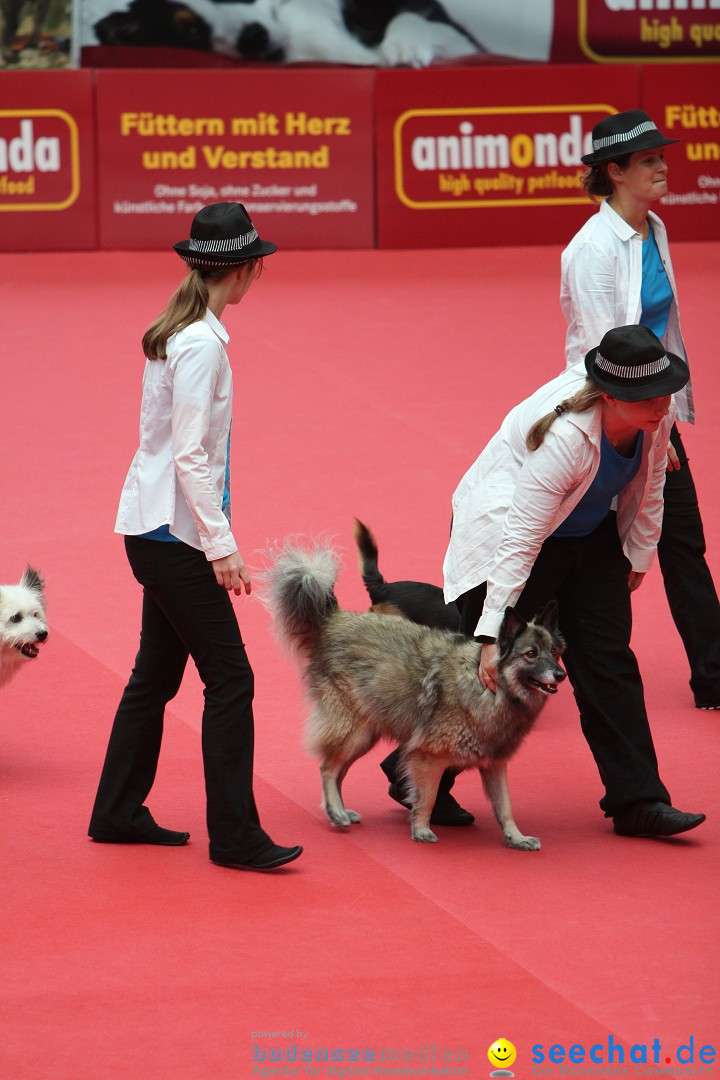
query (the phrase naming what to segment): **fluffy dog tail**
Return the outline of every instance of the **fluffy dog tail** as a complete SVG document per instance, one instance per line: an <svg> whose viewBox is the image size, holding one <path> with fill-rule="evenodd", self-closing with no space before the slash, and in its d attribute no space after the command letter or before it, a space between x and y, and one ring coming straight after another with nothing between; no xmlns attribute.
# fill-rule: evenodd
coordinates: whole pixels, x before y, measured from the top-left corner
<svg viewBox="0 0 720 1080"><path fill-rule="evenodd" d="M328 543L317 541L308 550L288 543L272 554L270 566L262 573L264 601L271 613L278 635L289 645L300 651L309 650L326 618L339 607L334 592L338 569L337 555Z"/></svg>
<svg viewBox="0 0 720 1080"><path fill-rule="evenodd" d="M354 537L358 550L360 572L372 604L384 602L385 598L383 587L386 583L378 568L378 548L377 543L370 529L359 520L355 519Z"/></svg>

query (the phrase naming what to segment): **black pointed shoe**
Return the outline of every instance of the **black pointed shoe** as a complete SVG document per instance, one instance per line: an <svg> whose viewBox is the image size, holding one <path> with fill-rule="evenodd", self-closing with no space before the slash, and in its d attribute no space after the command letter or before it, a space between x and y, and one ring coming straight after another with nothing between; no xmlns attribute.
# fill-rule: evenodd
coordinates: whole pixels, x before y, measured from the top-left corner
<svg viewBox="0 0 720 1080"><path fill-rule="evenodd" d="M274 844L247 862L237 861L227 861L216 859L211 860L217 865L233 869L262 870L270 870L275 869L295 860L301 855L303 850L302 846L285 847Z"/></svg>
<svg viewBox="0 0 720 1080"><path fill-rule="evenodd" d="M615 833L622 836L641 837L668 837L692 830L706 820L704 814L691 814L680 811L668 804L658 801L648 801L634 804L614 815L613 824Z"/></svg>

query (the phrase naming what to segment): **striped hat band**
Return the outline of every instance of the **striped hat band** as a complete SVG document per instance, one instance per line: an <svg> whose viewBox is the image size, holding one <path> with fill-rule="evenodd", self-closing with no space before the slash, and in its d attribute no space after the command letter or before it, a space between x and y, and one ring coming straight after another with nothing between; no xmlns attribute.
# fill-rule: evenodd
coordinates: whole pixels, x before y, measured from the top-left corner
<svg viewBox="0 0 720 1080"><path fill-rule="evenodd" d="M230 254L241 251L259 238L257 232L254 228L237 237L229 239L201 240L190 238L188 245L189 249L203 253L215 253Z"/></svg>
<svg viewBox="0 0 720 1080"><path fill-rule="evenodd" d="M598 351L595 356L595 366L609 375L624 379L636 379L656 375L670 367L670 362L667 355L650 362L637 365L619 365L607 359Z"/></svg>
<svg viewBox="0 0 720 1080"><path fill-rule="evenodd" d="M639 136L649 131L653 130L658 131L657 127L650 119L637 125L629 131L614 134L598 139L593 138L592 142L593 150L596 151L611 146L616 146L623 143L632 141Z"/></svg>

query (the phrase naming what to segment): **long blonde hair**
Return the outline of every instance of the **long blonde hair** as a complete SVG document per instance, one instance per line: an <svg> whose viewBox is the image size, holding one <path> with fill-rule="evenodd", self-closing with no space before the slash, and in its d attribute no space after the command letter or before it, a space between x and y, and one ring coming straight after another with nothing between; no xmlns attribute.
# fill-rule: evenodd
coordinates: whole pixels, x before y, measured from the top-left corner
<svg viewBox="0 0 720 1080"><path fill-rule="evenodd" d="M146 357L151 360L166 359L166 348L169 337L180 330L203 318L207 310L209 296L206 280L209 275L197 269L193 269L183 280L180 285L171 296L165 309L146 330L142 340L142 346Z"/></svg>
<svg viewBox="0 0 720 1080"><path fill-rule="evenodd" d="M543 443L545 435L557 418L565 412L583 413L593 407L602 398L602 392L599 387L588 378L581 390L569 398L561 402L549 413L537 421L530 429L526 437L526 446L531 451L537 450Z"/></svg>
<svg viewBox="0 0 720 1080"><path fill-rule="evenodd" d="M229 269L205 270L193 268L171 296L165 309L145 331L142 341L142 347L145 355L149 360L166 359L167 340L174 334L205 317L209 300L208 282L220 280L238 269L237 264ZM252 258L243 261L241 265L258 276L262 269L262 258Z"/></svg>

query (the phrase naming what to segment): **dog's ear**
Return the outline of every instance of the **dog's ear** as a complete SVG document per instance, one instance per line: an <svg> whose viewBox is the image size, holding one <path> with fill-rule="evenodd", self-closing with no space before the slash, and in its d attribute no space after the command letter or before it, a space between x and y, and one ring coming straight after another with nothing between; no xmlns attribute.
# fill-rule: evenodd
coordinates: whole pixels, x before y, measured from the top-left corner
<svg viewBox="0 0 720 1080"><path fill-rule="evenodd" d="M545 627L551 634L556 635L558 631L558 606L556 600L550 600L540 614L534 617L533 622L538 625Z"/></svg>
<svg viewBox="0 0 720 1080"><path fill-rule="evenodd" d="M507 606L502 624L498 636L497 643L501 656L506 653L519 633L526 628L527 623L514 608Z"/></svg>
<svg viewBox="0 0 720 1080"><path fill-rule="evenodd" d="M34 590L41 594L44 592L45 581L36 569L29 565L28 566L20 582L21 586Z"/></svg>

